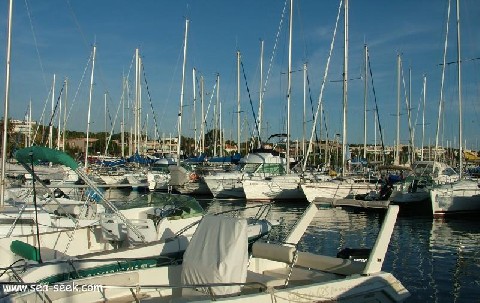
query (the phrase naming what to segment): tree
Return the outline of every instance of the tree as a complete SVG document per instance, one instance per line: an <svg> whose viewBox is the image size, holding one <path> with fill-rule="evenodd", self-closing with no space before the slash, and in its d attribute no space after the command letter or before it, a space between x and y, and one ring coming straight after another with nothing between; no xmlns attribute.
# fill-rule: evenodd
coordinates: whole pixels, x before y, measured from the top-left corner
<svg viewBox="0 0 480 303"><path fill-rule="evenodd" d="M16 142L13 137L12 139L14 132L14 126L11 122L11 119L8 119L7 122L7 155L11 155L10 154L15 146L16 144ZM3 145L4 125L4 119L1 119L0 122L0 132L2 140L2 145ZM2 150L3 152L3 147Z"/></svg>

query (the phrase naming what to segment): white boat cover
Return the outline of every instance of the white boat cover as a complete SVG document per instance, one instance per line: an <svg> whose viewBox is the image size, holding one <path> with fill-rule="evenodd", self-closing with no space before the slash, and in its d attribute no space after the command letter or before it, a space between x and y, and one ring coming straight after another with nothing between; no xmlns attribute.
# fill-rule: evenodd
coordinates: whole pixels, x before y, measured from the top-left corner
<svg viewBox="0 0 480 303"><path fill-rule="evenodd" d="M183 285L192 285L216 283L245 283L246 279L248 262L248 246L247 223L246 219L242 219L210 215L206 215L201 221L184 254L181 280ZM234 285L230 286L217 286L209 288L197 288L206 293L210 291L216 296L232 295L241 292L241 285Z"/></svg>

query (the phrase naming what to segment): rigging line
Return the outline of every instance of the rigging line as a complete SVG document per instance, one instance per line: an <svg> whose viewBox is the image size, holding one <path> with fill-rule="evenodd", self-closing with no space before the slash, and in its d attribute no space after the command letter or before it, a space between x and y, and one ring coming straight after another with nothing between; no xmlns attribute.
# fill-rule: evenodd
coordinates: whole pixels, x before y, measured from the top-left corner
<svg viewBox="0 0 480 303"><path fill-rule="evenodd" d="M424 89L422 84L422 87L420 95L419 104L418 102L417 110L415 118L413 125L413 140L415 140L416 128L415 126L418 125L417 123L419 116L421 104L423 103L423 97ZM425 108L422 109L425 111Z"/></svg>
<svg viewBox="0 0 480 303"><path fill-rule="evenodd" d="M203 118L202 116L202 121L207 128L207 118L210 108L213 98L214 97L217 85L217 80L216 80L212 91L209 103L205 114ZM200 140L200 135L199 138L198 140Z"/></svg>
<svg viewBox="0 0 480 303"><path fill-rule="evenodd" d="M32 34L34 41L36 53L38 58L42 75L44 82L45 88L47 88L48 87L44 69L43 62L42 62L38 46L38 43L33 24L32 17L29 7L28 2L28 0L25 0L25 4L30 24Z"/></svg>
<svg viewBox="0 0 480 303"><path fill-rule="evenodd" d="M310 137L309 142L312 142L315 131L318 115L319 110L322 103L324 90L326 81L328 74L331 59L333 51L335 39L338 27L338 25L342 9L343 1L344 0L340 0L340 2L337 14L332 40L330 45L329 54L327 60L323 77L321 84L321 87L317 105L317 109L315 113ZM308 157L311 151L311 144L308 144L308 149L302 166L302 170L305 171Z"/></svg>
<svg viewBox="0 0 480 303"><path fill-rule="evenodd" d="M279 40L280 33L282 29L283 22L285 18L287 5L289 0L285 0L284 6L282 12L280 21L278 29L276 35L274 45L272 52L272 54L269 61L269 65L266 76L262 92L262 100L264 100L264 96L268 83L273 64L273 62L274 58L275 58Z"/></svg>
<svg viewBox="0 0 480 303"><path fill-rule="evenodd" d="M437 125L435 135L435 150L437 151L439 142L439 138L440 126L442 126L442 141L443 143L443 138L444 122L442 121L442 117L444 109L445 104L444 97L444 87L445 79L446 59L448 44L448 38L450 18L451 6L451 1L449 0L447 8L447 18L445 33L445 39L443 53L443 61L441 79L441 81L439 107L437 119ZM437 152L434 153L434 161L437 161Z"/></svg>
<svg viewBox="0 0 480 303"><path fill-rule="evenodd" d="M88 60L78 86L73 99L70 105L70 106L66 119L67 122L69 120L70 114L77 99L78 93L79 95L80 87L82 86L83 80L84 80L93 55L93 50Z"/></svg>
<svg viewBox="0 0 480 303"><path fill-rule="evenodd" d="M151 95L150 93L148 84L145 70L143 62L143 60L142 59L141 66L143 72L144 80L147 92L148 99L149 101L153 116L153 120L154 120L156 136L155 140L158 140L159 130L156 115L153 106Z"/></svg>
<svg viewBox="0 0 480 303"><path fill-rule="evenodd" d="M240 60L241 68L242 66L242 71L244 78L247 91L252 112L255 124L255 128L252 133L256 130L258 134L259 133L258 124L255 112L253 107L253 103L252 101L250 92L249 87L247 81L246 74L244 68L243 62L244 61ZM260 142L261 142L261 138L259 137Z"/></svg>
<svg viewBox="0 0 480 303"><path fill-rule="evenodd" d="M65 86L65 81L64 81L56 101L53 112L51 115L49 125L48 123L48 127L52 126L53 124L53 120L57 111L58 106ZM45 132L41 142L46 142L46 132Z"/></svg>
<svg viewBox="0 0 480 303"><path fill-rule="evenodd" d="M49 91L46 99L44 103L44 107L43 108L42 113L39 119L39 123L37 123L37 126L33 137L35 142L36 139L41 126L44 128L44 125L40 125L40 123L43 119L45 114L47 104L50 99L50 96L52 92L53 88L52 86ZM43 137L43 128L42 130L42 139Z"/></svg>
<svg viewBox="0 0 480 303"><path fill-rule="evenodd" d="M66 0L67 4L74 22L83 40L84 44L88 50L89 45L83 31L82 30L79 23L72 6L71 5L70 0Z"/></svg>
<svg viewBox="0 0 480 303"><path fill-rule="evenodd" d="M382 161L385 165L385 147L383 138L383 134L382 127L380 121L376 93L373 80L373 75L371 66L370 61L370 57L368 53L367 55L369 71L371 82L372 90L374 97L375 106L375 110L377 118L380 136L381 143L382 149Z"/></svg>
<svg viewBox="0 0 480 303"><path fill-rule="evenodd" d="M308 74L308 69L307 72L307 79L306 77L307 83L308 91L311 108L312 114L312 122L315 118L314 109L312 95L311 91L310 82ZM319 140L317 132L315 127L315 137L317 143ZM323 113L323 107L322 109L322 115ZM320 123L322 122L321 120ZM325 126L326 128L326 125Z"/></svg>
<svg viewBox="0 0 480 303"><path fill-rule="evenodd" d="M121 101L123 100L124 102L125 94L125 89L122 89L122 95L121 95L119 103L115 117L113 120L113 125L111 125L111 131L109 135L105 149L105 153L104 154L106 155L108 151L108 147L111 141L116 123L119 113L121 106L125 103ZM136 55L133 55L127 75L127 76L122 79L122 87L125 83L123 82L129 82L124 79L128 79L129 76L132 69L135 56Z"/></svg>
<svg viewBox="0 0 480 303"><path fill-rule="evenodd" d="M179 63L181 58L183 55L184 41L182 41L181 48L179 54L178 54L176 63L174 71L172 75L172 80L171 78L170 86L168 90L168 94L165 103L163 104L163 108L160 118L161 121L163 118L164 113L165 115L166 105L170 103L169 102L173 87L174 81L174 79L177 73L180 63ZM176 125L177 132L179 127L178 123L179 123L181 119L177 118L177 127Z"/></svg>
<svg viewBox="0 0 480 303"><path fill-rule="evenodd" d="M406 107L408 120L409 136L409 144L408 148L411 153L413 146L413 135L411 119L411 108L410 104L411 100L410 101L407 95L407 91L406 87L405 78L403 71L403 65L401 61L401 73L403 86L404 96Z"/></svg>

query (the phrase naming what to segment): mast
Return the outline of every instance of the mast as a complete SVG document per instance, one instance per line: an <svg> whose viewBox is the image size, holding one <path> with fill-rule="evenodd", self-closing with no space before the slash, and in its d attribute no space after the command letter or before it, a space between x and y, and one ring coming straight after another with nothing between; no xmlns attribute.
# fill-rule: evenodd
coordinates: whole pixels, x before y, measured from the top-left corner
<svg viewBox="0 0 480 303"><path fill-rule="evenodd" d="M201 100L201 119L202 117L201 126L201 153L203 154L205 151L205 129L206 117L204 117L204 81L203 74L200 78L200 82L201 86L200 88L201 90L200 94Z"/></svg>
<svg viewBox="0 0 480 303"><path fill-rule="evenodd" d="M4 114L3 133L2 144L2 159L1 182L0 207L4 207L5 178L6 165L7 153L7 148L8 138L7 134L8 130L8 112L10 85L10 74L11 52L12 14L13 0L9 0L8 17L7 41L6 60L6 66L5 89Z"/></svg>
<svg viewBox="0 0 480 303"><path fill-rule="evenodd" d="M138 151L138 124L139 116L138 118L139 108L138 110L139 102L139 88L138 90L139 84L139 50L140 49L136 48L135 53L135 90L134 121L134 139L133 146L134 144L133 153L139 152Z"/></svg>
<svg viewBox="0 0 480 303"><path fill-rule="evenodd" d="M28 132L28 142L27 146L31 146L32 144L31 132L32 128L32 103L30 98L29 107L29 113L28 118L29 116L28 123L29 127ZM65 125L64 126L65 128Z"/></svg>
<svg viewBox="0 0 480 303"><path fill-rule="evenodd" d="M343 176L346 168L346 156L347 152L346 148L347 138L347 129L346 125L347 121L347 110L348 98L347 100L348 92L348 0L345 0L344 14L344 62L343 85L343 127L342 150L342 171L341 175Z"/></svg>
<svg viewBox="0 0 480 303"><path fill-rule="evenodd" d="M293 0L290 0L290 9L289 32L289 40L288 63L288 76L287 99L287 130L286 153L286 173L288 174L290 171L290 114L291 92L291 87L292 83L291 79L292 51L292 42L293 20Z"/></svg>
<svg viewBox="0 0 480 303"><path fill-rule="evenodd" d="M222 124L222 103L220 100L219 109L219 129L220 135L219 133L220 139L219 138L220 143L220 157L223 157L224 155L224 140Z"/></svg>
<svg viewBox="0 0 480 303"><path fill-rule="evenodd" d="M96 45L93 46L92 62L92 66L90 82L89 99L88 107L87 120L87 131L86 138L85 159L85 169L89 168L88 167L88 161L89 141L89 133L91 116L90 111L91 113L91 107L92 99L93 87L94 71L95 63L96 49Z"/></svg>
<svg viewBox="0 0 480 303"><path fill-rule="evenodd" d="M434 158L435 162L437 160L437 156L439 141L439 137L441 118L442 113L443 109L443 91L445 75L446 63L446 55L448 44L448 38L450 18L451 6L450 0L448 2L447 16L446 31L444 47L443 58L442 70L441 83L440 97L439 104L439 109L438 114L436 134L435 143L435 153ZM447 151L448 149L448 140L447 142Z"/></svg>
<svg viewBox="0 0 480 303"><path fill-rule="evenodd" d="M181 88L180 103L179 117L178 124L178 131L177 152L177 166L180 166L181 141L182 127L182 115L183 111L184 89L185 77L186 59L187 51L188 31L189 19L186 19L185 28L184 42L183 57L182 78Z"/></svg>
<svg viewBox="0 0 480 303"><path fill-rule="evenodd" d="M65 138L66 138L65 134L66 130L67 114L68 95L68 78L66 78L65 81L65 89L64 108L63 126L62 137L62 151L65 151Z"/></svg>
<svg viewBox="0 0 480 303"><path fill-rule="evenodd" d="M107 95L105 91L104 96L104 110L105 114L104 118L105 136L106 151L107 149L108 151L107 146L108 142L107 131Z"/></svg>
<svg viewBox="0 0 480 303"><path fill-rule="evenodd" d="M126 81L124 75L122 81L123 82L122 85L123 90L121 102L122 102L122 112L121 131L121 150L122 158L126 157L125 156L125 97Z"/></svg>
<svg viewBox="0 0 480 303"><path fill-rule="evenodd" d="M53 78L52 90L51 107L51 122L49 126L49 134L48 147L51 148L53 147L53 125L54 107L55 89L56 76L54 73Z"/></svg>
<svg viewBox="0 0 480 303"><path fill-rule="evenodd" d="M265 41L261 40L261 44L260 65L260 77L259 98L259 103L258 124L258 148L261 148L261 135L262 125L263 105L263 62L264 46L264 42Z"/></svg>
<svg viewBox="0 0 480 303"><path fill-rule="evenodd" d="M456 0L456 7L457 13L456 11L457 23L457 58L458 66L457 64L458 82L458 87L459 123L459 177L462 178L463 174L463 148L462 144L463 140L463 120L462 122L463 117L462 110L463 112L462 103L462 97L461 74L461 55L460 32L460 0Z"/></svg>
<svg viewBox="0 0 480 303"><path fill-rule="evenodd" d="M367 67L368 57L368 47L365 43L364 48L364 141L363 158L366 159L367 157L367 89L368 85L366 84L368 83L367 79L368 71L367 73L368 65Z"/></svg>
<svg viewBox="0 0 480 303"><path fill-rule="evenodd" d="M214 155L216 158L217 154L217 139L219 142L219 133L218 135L219 127L219 107L220 97L219 93L220 89L220 78L218 72L217 75L216 79L217 83L216 100L216 103L214 109L214 125L215 123L214 130Z"/></svg>
<svg viewBox="0 0 480 303"><path fill-rule="evenodd" d="M240 86L240 60L241 58L240 51L237 51L237 143L237 153L241 154L240 153L241 148L240 145L241 140L240 135Z"/></svg>
<svg viewBox="0 0 480 303"><path fill-rule="evenodd" d="M62 96L60 96L59 105L58 118L57 135L57 150L60 150L60 144L61 126L61 121L62 103Z"/></svg>
<svg viewBox="0 0 480 303"><path fill-rule="evenodd" d="M307 74L307 65L305 62L303 65L303 76L304 80L303 93L303 127L302 146L302 150L304 161L307 155L306 152L305 138L306 136L306 108L307 88L307 80L306 82Z"/></svg>
<svg viewBox="0 0 480 303"><path fill-rule="evenodd" d="M397 111L396 115L397 119L396 140L396 150L394 164L399 166L400 162L399 158L400 154L400 85L401 77L400 73L401 57L399 53L397 56Z"/></svg>
<svg viewBox="0 0 480 303"><path fill-rule="evenodd" d="M193 68L192 72L192 76L193 96L193 107L194 127L194 149L196 154L198 152L197 133L197 123L196 104L196 87L195 83L196 77L196 70L197 69Z"/></svg>
<svg viewBox="0 0 480 303"><path fill-rule="evenodd" d="M426 97L426 83L427 79L425 74L424 73L423 90L423 103L422 122L422 135L421 154L421 161L425 160L424 159L424 148L425 130L425 115Z"/></svg>

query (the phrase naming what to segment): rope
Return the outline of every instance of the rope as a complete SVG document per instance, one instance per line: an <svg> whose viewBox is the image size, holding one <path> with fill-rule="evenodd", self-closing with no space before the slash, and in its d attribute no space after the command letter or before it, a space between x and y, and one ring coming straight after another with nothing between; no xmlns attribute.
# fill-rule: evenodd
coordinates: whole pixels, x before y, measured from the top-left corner
<svg viewBox="0 0 480 303"><path fill-rule="evenodd" d="M25 0L25 4L30 24L32 34L35 46L35 48L38 59L44 82L45 87L47 87L47 82L45 77L45 73L43 63L40 54L38 46L37 38L35 32L33 24L32 17L29 7L28 2L28 0Z"/></svg>
<svg viewBox="0 0 480 303"><path fill-rule="evenodd" d="M240 61L241 67L242 67L242 71L244 78L247 91L252 112L255 124L255 130L259 133L258 123L257 120L253 106L253 104L249 88L247 80L246 75L244 68L243 61ZM261 141L261 139L259 136L259 140ZM254 134L254 132L251 133Z"/></svg>
<svg viewBox="0 0 480 303"><path fill-rule="evenodd" d="M157 136L154 140L158 140L159 130L156 115L153 107L151 95L150 93L146 75L145 70L143 63L143 59L141 65L141 67L143 72L145 85L149 102L153 117L155 126L155 132Z"/></svg>
<svg viewBox="0 0 480 303"><path fill-rule="evenodd" d="M312 142L315 131L317 120L318 114L323 98L323 94L325 86L326 80L328 74L330 62L332 55L337 30L342 7L343 1L341 0L339 6L335 25L332 39L330 47L329 54L326 65L323 79L322 80L321 88L316 111L314 117L313 125L311 134L309 142ZM311 151L311 146L309 143L307 153L305 154L305 158L302 166L302 170L305 171L306 169L306 165L308 157Z"/></svg>
<svg viewBox="0 0 480 303"><path fill-rule="evenodd" d="M385 163L385 148L384 144L383 135L382 129L379 117L378 106L375 88L373 80L373 75L370 62L370 58L369 54L367 54L368 64L371 82L372 90L374 97L375 106L375 110L377 117L378 124L380 135L381 144L382 148L382 162Z"/></svg>
<svg viewBox="0 0 480 303"><path fill-rule="evenodd" d="M285 0L284 6L282 12L280 21L279 25L275 39L274 48L273 46L272 54L269 61L269 65L262 93L262 100L264 100L264 96L268 83L273 64L273 60L275 56L278 44L280 34L282 27L283 21L285 18L285 14L288 2L288 0Z"/></svg>
<svg viewBox="0 0 480 303"><path fill-rule="evenodd" d="M52 126L53 124L53 120L55 116L60 100L61 96L62 96L65 85L65 81L64 81L60 91L59 95L55 104L53 112L50 118L50 123L49 121L48 127ZM43 143L46 139L46 132L45 134L44 132L43 137L41 142Z"/></svg>

